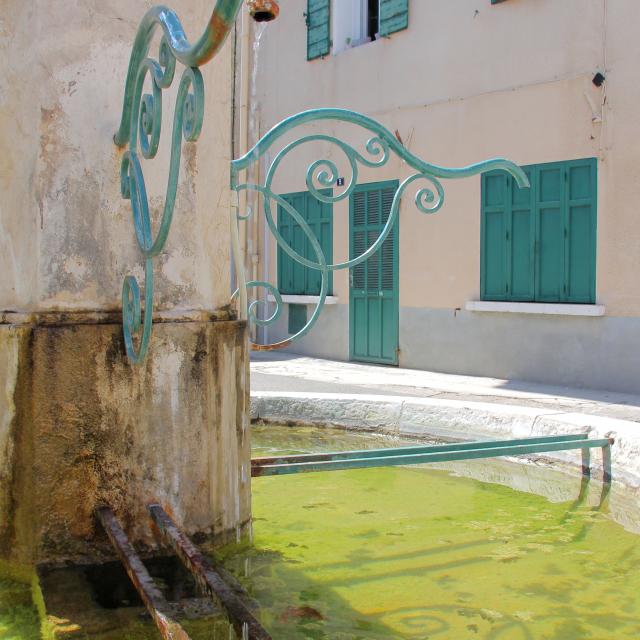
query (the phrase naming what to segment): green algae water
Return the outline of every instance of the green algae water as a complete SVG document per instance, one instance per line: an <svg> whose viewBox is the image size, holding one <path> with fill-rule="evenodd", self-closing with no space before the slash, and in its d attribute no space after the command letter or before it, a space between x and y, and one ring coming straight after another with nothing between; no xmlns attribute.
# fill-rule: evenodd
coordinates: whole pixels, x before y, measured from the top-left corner
<svg viewBox="0 0 640 640"><path fill-rule="evenodd" d="M594 478L588 487L576 478L542 469L541 487L555 494L554 483L563 483L562 500L554 503L541 496L456 475L474 468L481 472L489 463L482 461L438 470L431 467L379 468L258 478L253 480L254 545L251 549L227 551L225 562L234 568L263 608L263 621L277 640L307 639L348 640L406 639L565 640L640 638L640 537L611 520L606 493ZM378 438L322 429L263 426L254 429L254 456L369 446L394 446ZM500 461L499 469L515 475L522 473L522 466Z"/></svg>
<svg viewBox="0 0 640 640"><path fill-rule="evenodd" d="M626 493L607 492L596 479L582 484L580 478L532 465L518 465L501 460L435 466L380 468L259 478L253 480L254 544L233 545L215 555L235 573L261 607L261 619L275 640L435 640L580 640L587 639L620 640L640 637L640 545L638 508ZM254 456L404 445L378 436L320 428L262 426L253 428ZM0 578L0 639L27 640L40 637L38 614L32 604L28 585ZM108 632L93 633L81 628L67 637L130 640L159 638L152 623L118 609ZM188 625L193 640L227 640L229 632Z"/></svg>

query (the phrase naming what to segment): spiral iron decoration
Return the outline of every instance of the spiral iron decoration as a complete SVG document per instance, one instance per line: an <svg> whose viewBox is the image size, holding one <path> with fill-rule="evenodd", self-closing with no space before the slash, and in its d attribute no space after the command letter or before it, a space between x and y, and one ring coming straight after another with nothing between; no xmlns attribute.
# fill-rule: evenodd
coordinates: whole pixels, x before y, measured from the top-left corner
<svg viewBox="0 0 640 640"><path fill-rule="evenodd" d="M153 318L153 259L163 251L170 229L175 206L183 140L196 141L200 135L204 114L204 85L199 67L207 62L219 51L229 33L243 0L218 0L202 37L192 45L187 38L178 16L171 9L161 6L151 8L141 21L134 43L126 81L124 102L119 130L113 138L117 146L126 147L121 164L121 193L123 198L131 201L136 238L144 259L145 282L143 319L140 287L135 277L130 275L125 278L122 291L123 327L126 352L130 361L135 364L142 362L148 350ZM169 172L162 216L157 233L153 235L146 188L140 158L153 159L157 154L161 133L163 101L163 91L173 85L177 61L184 65L175 104L171 142ZM149 57L151 41L158 28L162 32L157 59ZM142 93L148 77L151 83L151 93Z"/></svg>
<svg viewBox="0 0 640 640"><path fill-rule="evenodd" d="M282 348L307 334L315 324L325 303L330 272L352 268L368 259L380 249L396 221L404 193L417 186L414 198L416 208L423 214L434 214L444 205L444 191L440 180L466 178L488 171L499 169L511 174L520 188L529 188L529 181L520 167L505 158L498 158L459 168L447 168L425 162L406 149L388 129L369 117L349 110L325 108L305 111L284 120L271 129L245 155L231 162L231 186L236 192L253 191L263 195L262 209L267 226L281 248L298 263L320 272L322 278L320 294L312 315L300 331L286 340L266 345L252 344L254 350L268 350ZM329 264L314 234L299 212L272 189L273 179L283 159L295 148L311 142L323 142L334 146L345 158L350 168L350 173L344 190L335 195L322 194L321 189L337 186L339 174L337 166L331 159L318 159L307 167L305 178L307 189L317 200L327 203L336 203L349 197L357 186L360 167L377 168L386 165L393 153L414 171L401 182L395 194L388 220L376 240L361 254L349 260ZM232 207L232 245L238 282L238 287L231 299L240 298L241 315L251 322L264 326L274 323L282 313L282 297L274 285L263 281L246 281L239 243L239 223L247 221L254 212L243 213ZM253 184L240 181L240 174L261 159L284 136L298 127L322 121L346 122L357 126L370 135L362 152L334 136L317 134L303 136L287 144L276 153L266 173L263 184ZM298 254L281 235L274 219L272 203L281 206L301 228L314 250L315 261ZM260 319L257 315L258 299L248 303L247 289L265 288L275 299L275 310L268 318ZM413 185L417 182L426 182L428 186Z"/></svg>

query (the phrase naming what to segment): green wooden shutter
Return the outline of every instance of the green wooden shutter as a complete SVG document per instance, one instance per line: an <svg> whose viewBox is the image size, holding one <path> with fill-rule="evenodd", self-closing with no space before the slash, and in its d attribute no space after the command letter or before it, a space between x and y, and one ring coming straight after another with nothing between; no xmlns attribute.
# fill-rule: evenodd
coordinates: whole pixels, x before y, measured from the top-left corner
<svg viewBox="0 0 640 640"><path fill-rule="evenodd" d="M533 301L535 293L535 214L534 189L520 189L511 177L507 177L509 209L507 217L507 253L508 257L507 280L509 284L509 299L516 301ZM531 182L533 179L533 171L529 168L524 169Z"/></svg>
<svg viewBox="0 0 640 640"><path fill-rule="evenodd" d="M509 296L509 288L507 278L507 250L508 176L502 172L489 172L482 175L481 254L481 297L485 300L506 300Z"/></svg>
<svg viewBox="0 0 640 640"><path fill-rule="evenodd" d="M596 158L559 163L538 165L536 178L538 231L538 249L536 273L536 301L544 302L595 303L596 261L597 170Z"/></svg>
<svg viewBox="0 0 640 640"><path fill-rule="evenodd" d="M396 227L392 227L380 250L381 262L381 276L380 289L383 291L393 291L398 288L393 276L396 272L395 265L396 231ZM395 195L397 190L395 186L383 189L381 193L382 224L386 224L390 215Z"/></svg>
<svg viewBox="0 0 640 640"><path fill-rule="evenodd" d="M512 178L501 172L483 174L482 183L481 264L481 299L547 302L595 303L596 260L597 176L597 159L587 159L574 161L536 165L524 168L531 182L531 189L519 189Z"/></svg>
<svg viewBox="0 0 640 640"><path fill-rule="evenodd" d="M545 302L561 302L566 294L564 279L565 241L564 190L564 168L562 163L550 163L536 167L537 231L538 248L536 266L536 301Z"/></svg>
<svg viewBox="0 0 640 640"><path fill-rule="evenodd" d="M305 294L306 275L304 266L299 263L289 256L283 249L278 247L278 288L282 294ZM306 256L306 237L303 231L284 208L278 207L278 228L283 238L292 249L304 257ZM306 219L306 201L305 194L286 194L282 197L290 204Z"/></svg>
<svg viewBox="0 0 640 640"><path fill-rule="evenodd" d="M306 16L307 28L307 59L312 60L327 55L330 50L330 0L307 0L307 12Z"/></svg>
<svg viewBox="0 0 640 640"><path fill-rule="evenodd" d="M595 303L596 260L597 165L596 158L569 162L566 167L566 216L565 220L566 236L565 264L566 298L568 302L581 303Z"/></svg>
<svg viewBox="0 0 640 640"><path fill-rule="evenodd" d="M320 202L307 191L293 194L286 194L281 197L294 207L311 228L320 245L328 264L333 261L333 238L332 205ZM278 289L282 294L299 295L319 295L321 288L322 272L304 266L288 255L282 248L278 247L277 267ZM309 239L300 226L284 208L279 205L277 219L278 228L284 240L301 256L314 262L318 262L318 258ZM329 273L328 294L332 294L333 276ZM332 189L321 190L322 195L332 195Z"/></svg>
<svg viewBox="0 0 640 640"><path fill-rule="evenodd" d="M288 310L288 333L293 335L298 333L307 323L307 306L303 304L290 304Z"/></svg>
<svg viewBox="0 0 640 640"><path fill-rule="evenodd" d="M381 36L387 36L391 34L408 28L409 4L409 0L380 0L379 11L379 16L380 26L379 30Z"/></svg>
<svg viewBox="0 0 640 640"><path fill-rule="evenodd" d="M319 201L310 195L307 199L307 211L306 220L320 244L328 264L333 263L333 244L332 209L331 205ZM321 290L322 273L318 270L305 268L306 278L305 291L307 295L319 295ZM306 237L306 249L304 255L310 260L318 263L318 258L310 240ZM329 273L329 293L332 293L332 273ZM332 192L324 191L324 196Z"/></svg>

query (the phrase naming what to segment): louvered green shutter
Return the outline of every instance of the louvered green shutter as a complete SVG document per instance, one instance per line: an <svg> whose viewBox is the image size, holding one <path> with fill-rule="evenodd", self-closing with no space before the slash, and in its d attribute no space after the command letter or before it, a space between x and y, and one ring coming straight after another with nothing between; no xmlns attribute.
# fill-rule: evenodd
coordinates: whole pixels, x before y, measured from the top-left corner
<svg viewBox="0 0 640 640"><path fill-rule="evenodd" d="M536 274L536 300L542 302L556 302L561 301L563 296L564 264L564 247L565 243L564 230L563 199L563 168L561 164L552 163L538 167L536 181L537 208L538 228L537 232L538 244L538 256Z"/></svg>
<svg viewBox="0 0 640 640"><path fill-rule="evenodd" d="M357 265L351 270L350 287L350 358L360 361L397 364L399 312L398 279L398 218L381 247L364 262ZM373 183L357 186L350 199L350 259L359 256L378 239L390 215L394 198L399 186L397 180L383 183Z"/></svg>
<svg viewBox="0 0 640 640"><path fill-rule="evenodd" d="M481 297L486 300L506 300L510 294L507 279L507 247L508 177L502 172L491 172L482 175L482 206L481 229L482 240L481 253Z"/></svg>
<svg viewBox="0 0 640 640"><path fill-rule="evenodd" d="M308 192L282 195L284 200L291 204L307 223L318 240L328 264L333 261L333 242L332 205L320 202ZM301 295L319 295L321 288L322 272L304 266L288 255L282 248L278 246L278 260L277 264L278 288L282 294ZM284 208L279 206L277 220L278 228L285 242L301 256L314 262L318 262L318 257L311 243L300 226ZM328 294L332 293L333 276L329 273ZM321 190L322 195L332 195L332 189Z"/></svg>
<svg viewBox="0 0 640 640"><path fill-rule="evenodd" d="M536 165L524 168L531 182L531 189L518 189L512 178L501 172L483 174L482 183L481 297L486 300L501 300L551 302L595 303L596 258L597 174L596 159Z"/></svg>
<svg viewBox="0 0 640 640"><path fill-rule="evenodd" d="M307 59L312 60L327 55L330 50L330 0L307 0L307 12L306 16L307 28Z"/></svg>
<svg viewBox="0 0 640 640"><path fill-rule="evenodd" d="M304 294L306 275L303 266L292 258L283 250L279 247L278 256L278 287L281 293L294 294ZM278 228L285 242L295 251L305 257L305 246L306 236L300 227L283 208L278 207ZM282 197L305 218L306 212L306 200L303 194L289 194Z"/></svg>
<svg viewBox="0 0 640 640"><path fill-rule="evenodd" d="M597 167L596 158L569 162L566 171L567 195L567 215L566 219L567 231L567 248L565 256L566 269L567 301L577 303L595 303L596 229L597 194Z"/></svg>
<svg viewBox="0 0 640 640"><path fill-rule="evenodd" d="M380 0L379 10L380 32L380 36L387 36L391 34L408 28L409 4L409 0Z"/></svg>

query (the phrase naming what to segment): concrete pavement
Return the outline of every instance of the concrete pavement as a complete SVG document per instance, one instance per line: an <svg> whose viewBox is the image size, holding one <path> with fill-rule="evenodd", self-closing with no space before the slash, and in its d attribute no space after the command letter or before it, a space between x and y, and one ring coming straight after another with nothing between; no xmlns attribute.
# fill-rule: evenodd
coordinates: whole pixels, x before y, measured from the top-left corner
<svg viewBox="0 0 640 640"><path fill-rule="evenodd" d="M593 390L556 387L518 381L462 376L354 363L338 362L281 353L258 353L251 356L252 417L273 421L290 421L338 425L353 428L373 429L404 436L461 439L534 436L588 431L593 437L613 436L617 440L611 452L617 479L640 489L640 396ZM578 465L579 458L576 454L561 452L547 457Z"/></svg>

